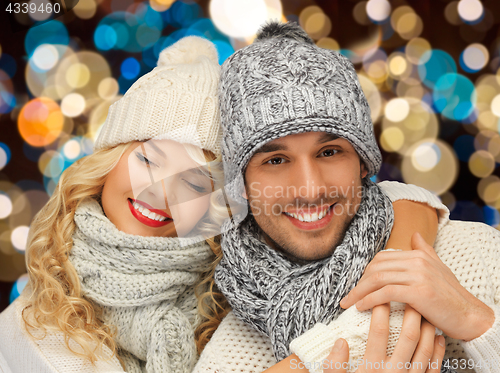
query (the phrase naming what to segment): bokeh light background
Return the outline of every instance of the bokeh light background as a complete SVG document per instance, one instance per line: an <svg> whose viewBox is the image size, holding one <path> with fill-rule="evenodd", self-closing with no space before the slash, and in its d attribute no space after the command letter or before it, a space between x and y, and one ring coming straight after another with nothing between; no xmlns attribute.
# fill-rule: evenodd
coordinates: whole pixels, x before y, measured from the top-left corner
<svg viewBox="0 0 500 373"><path fill-rule="evenodd" d="M407 0L323 0L152 0L146 1L120 0L80 0L77 6L66 14L25 31L11 33L7 20L0 23L0 311L16 297L26 283L24 256L30 221L52 194L62 172L75 161L92 152L93 143L106 117L109 106L122 96L137 78L154 68L160 51L184 36L197 35L212 40L217 46L221 63L236 50L251 43L259 26L269 19L298 21L320 47L338 50L353 62L371 107L375 131L385 160L376 180L396 180L419 185L436 193L450 209L452 218L483 222L497 228L500 223L500 180L498 168L500 161L500 0ZM15 20L21 24L47 20L49 15L18 14ZM48 0L29 0L40 5Z"/></svg>

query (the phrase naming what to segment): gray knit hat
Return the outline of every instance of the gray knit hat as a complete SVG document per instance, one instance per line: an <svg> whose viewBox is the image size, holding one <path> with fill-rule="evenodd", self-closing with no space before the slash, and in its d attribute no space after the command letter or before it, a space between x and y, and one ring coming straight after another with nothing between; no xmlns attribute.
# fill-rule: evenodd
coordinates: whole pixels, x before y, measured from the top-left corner
<svg viewBox="0 0 500 373"><path fill-rule="evenodd" d="M223 132L222 149L226 181L233 186L228 191L233 198L241 200L242 176L249 161L257 149L272 140L293 134L312 131L324 131L346 139L351 143L367 167L369 177L377 173L381 163L381 154L376 142L368 104L360 85L352 63L338 52L317 47L305 32L295 23L285 23L271 22L263 27L253 44L239 50L227 59L222 66L219 94Z"/></svg>

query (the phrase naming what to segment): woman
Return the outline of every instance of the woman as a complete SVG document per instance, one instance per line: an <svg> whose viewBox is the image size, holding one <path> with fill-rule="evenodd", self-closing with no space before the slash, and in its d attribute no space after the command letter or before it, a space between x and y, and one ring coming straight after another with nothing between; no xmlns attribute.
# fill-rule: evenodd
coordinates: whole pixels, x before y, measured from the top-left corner
<svg viewBox="0 0 500 373"><path fill-rule="evenodd" d="M228 213L225 203L220 203L220 136L216 91L219 75L217 52L213 44L203 38L187 37L163 51L155 69L138 80L119 101L112 105L95 145L93 154L76 162L64 172L53 195L32 223L28 242L27 263L30 280L26 290L0 317L0 351L5 360L0 367L8 371L124 371L116 356L127 371L169 372L190 372L197 358L197 348L206 342L207 336L201 332L208 323L221 318L214 302L220 296L209 285L213 251L219 250L217 235L219 223ZM194 289L200 293L200 308ZM198 328L196 340L193 332Z"/></svg>

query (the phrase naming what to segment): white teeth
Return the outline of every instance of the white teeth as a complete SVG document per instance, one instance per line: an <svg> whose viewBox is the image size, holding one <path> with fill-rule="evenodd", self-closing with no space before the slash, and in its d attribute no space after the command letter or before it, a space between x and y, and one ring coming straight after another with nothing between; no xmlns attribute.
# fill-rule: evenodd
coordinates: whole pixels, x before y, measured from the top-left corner
<svg viewBox="0 0 500 373"><path fill-rule="evenodd" d="M166 217L163 216L150 211L146 208L145 208L141 205L135 202L134 201L133 206L134 208L148 218L153 220L160 221L160 222L166 220Z"/></svg>
<svg viewBox="0 0 500 373"><path fill-rule="evenodd" d="M325 217L329 209L329 207L328 207L318 213L308 214L310 213L302 212L301 214L285 212L288 215L303 222L314 222L320 220Z"/></svg>

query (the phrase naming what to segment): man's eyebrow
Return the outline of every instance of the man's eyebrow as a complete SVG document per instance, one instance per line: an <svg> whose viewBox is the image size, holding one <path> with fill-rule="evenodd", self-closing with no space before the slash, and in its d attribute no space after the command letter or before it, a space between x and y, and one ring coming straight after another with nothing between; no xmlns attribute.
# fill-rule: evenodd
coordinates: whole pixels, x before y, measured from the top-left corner
<svg viewBox="0 0 500 373"><path fill-rule="evenodd" d="M320 144L331 141L335 140L339 138L339 136L329 133L323 133L318 142Z"/></svg>
<svg viewBox="0 0 500 373"><path fill-rule="evenodd" d="M147 141L149 142L145 142L149 145L159 154L164 158L166 158L167 157L165 153L157 146L151 141Z"/></svg>
<svg viewBox="0 0 500 373"><path fill-rule="evenodd" d="M266 144L256 150L254 154L263 153L267 153L276 151L281 150L288 150L288 149L285 145L279 144Z"/></svg>

